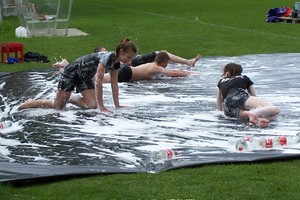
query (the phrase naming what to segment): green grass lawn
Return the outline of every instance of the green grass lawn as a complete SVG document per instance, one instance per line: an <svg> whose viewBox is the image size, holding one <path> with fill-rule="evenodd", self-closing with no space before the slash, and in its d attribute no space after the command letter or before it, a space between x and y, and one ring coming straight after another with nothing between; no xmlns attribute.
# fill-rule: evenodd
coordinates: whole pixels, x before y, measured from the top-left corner
<svg viewBox="0 0 300 200"><path fill-rule="evenodd" d="M88 0L74 0L70 27L79 29L89 34L88 36L66 37L47 37L15 38L15 30L19 25L18 17L6 17L0 25L0 43L14 41L22 42L25 47L25 52L32 51L46 55L53 63L55 58L63 57L71 60L90 52L98 45L105 45L109 50L114 50L116 46L124 37L128 37L136 43L139 53L144 53L163 49L189 59L199 53L204 56L237 56L235 55L294 52L299 52L300 40L300 24L266 23L266 12L273 7L293 6L295 1L287 0L263 0L241 1L231 0L224 1L218 0L134 0ZM164 172L156 174L130 174L100 175L95 177L83 178L44 184L29 185L24 187L14 187L0 184L0 199L299 199L298 195L300 187L298 177L299 160L290 161L266 163L210 165L189 169L183 169ZM52 63L26 63L11 65L0 63L0 72L9 72L40 68L50 68Z"/></svg>

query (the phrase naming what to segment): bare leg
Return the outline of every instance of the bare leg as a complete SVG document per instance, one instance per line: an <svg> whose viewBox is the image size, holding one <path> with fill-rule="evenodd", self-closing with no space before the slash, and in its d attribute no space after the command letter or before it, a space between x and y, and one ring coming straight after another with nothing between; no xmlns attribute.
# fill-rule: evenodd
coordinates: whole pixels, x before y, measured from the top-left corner
<svg viewBox="0 0 300 200"><path fill-rule="evenodd" d="M247 100L245 105L246 109L250 110L251 109L259 107L267 106L271 106L272 104L266 101L265 100L255 96L250 96Z"/></svg>
<svg viewBox="0 0 300 200"><path fill-rule="evenodd" d="M31 108L44 108L61 109L59 110L63 109L63 108L67 102L71 94L71 92L67 92L60 90L58 90L56 97L57 98L53 101L54 100L42 99L35 100L33 99L29 99L25 102L21 104L18 108L18 110L26 109Z"/></svg>
<svg viewBox="0 0 300 200"><path fill-rule="evenodd" d="M163 51L167 53L170 58L170 62L175 63L187 65L191 67L194 67L196 62L202 57L198 54L195 58L189 59L189 60L178 56L170 53L166 51L162 50Z"/></svg>
<svg viewBox="0 0 300 200"><path fill-rule="evenodd" d="M246 110L251 110L252 112L256 114L260 117L269 117L271 118L277 115L278 115L279 111L277 107L266 101L257 97L253 96L250 96L246 102L245 106Z"/></svg>
<svg viewBox="0 0 300 200"><path fill-rule="evenodd" d="M53 102L55 101L51 100L48 100L44 99L36 100L29 98L31 99L29 99L23 103L18 107L18 110L21 110L31 108L53 108Z"/></svg>
<svg viewBox="0 0 300 200"><path fill-rule="evenodd" d="M88 109L92 109L97 108L97 105L95 95L95 90L93 89L89 89L81 92L81 95L76 95L72 94L68 102L69 103L71 103L82 108Z"/></svg>
<svg viewBox="0 0 300 200"><path fill-rule="evenodd" d="M277 107L275 106L266 106L264 107L260 107L252 110L252 112L253 112L259 116L262 117L267 118L271 118L276 116L277 114L278 116L279 111Z"/></svg>

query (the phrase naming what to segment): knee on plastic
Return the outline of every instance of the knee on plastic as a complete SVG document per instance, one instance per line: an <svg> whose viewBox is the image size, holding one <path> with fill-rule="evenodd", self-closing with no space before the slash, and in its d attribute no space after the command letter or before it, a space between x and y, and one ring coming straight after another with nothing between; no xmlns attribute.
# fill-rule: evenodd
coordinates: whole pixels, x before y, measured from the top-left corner
<svg viewBox="0 0 300 200"><path fill-rule="evenodd" d="M97 103L94 101L87 101L89 102L85 102L85 105L86 109L96 109L97 107Z"/></svg>

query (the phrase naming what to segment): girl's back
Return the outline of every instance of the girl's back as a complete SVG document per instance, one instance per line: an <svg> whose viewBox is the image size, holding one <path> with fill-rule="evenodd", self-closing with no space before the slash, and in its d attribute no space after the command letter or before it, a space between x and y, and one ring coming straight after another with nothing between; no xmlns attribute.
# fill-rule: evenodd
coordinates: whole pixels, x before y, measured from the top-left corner
<svg viewBox="0 0 300 200"><path fill-rule="evenodd" d="M218 84L218 86L222 93L223 99L224 97L225 99L229 92L235 89L241 88L245 90L249 88L249 86L253 84L253 82L245 75L239 75L237 76L231 77L225 78L225 77L220 80Z"/></svg>

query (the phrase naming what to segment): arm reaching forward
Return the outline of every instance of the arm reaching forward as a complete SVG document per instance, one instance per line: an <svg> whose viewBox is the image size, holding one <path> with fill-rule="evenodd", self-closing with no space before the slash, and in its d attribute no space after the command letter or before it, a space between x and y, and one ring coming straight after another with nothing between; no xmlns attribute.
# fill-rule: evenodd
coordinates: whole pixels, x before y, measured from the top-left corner
<svg viewBox="0 0 300 200"><path fill-rule="evenodd" d="M162 69L160 73L161 73L167 76L172 77L185 77L193 73L189 71L180 70L170 69L160 68Z"/></svg>

